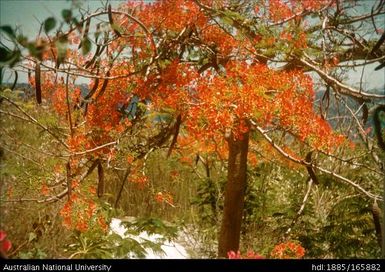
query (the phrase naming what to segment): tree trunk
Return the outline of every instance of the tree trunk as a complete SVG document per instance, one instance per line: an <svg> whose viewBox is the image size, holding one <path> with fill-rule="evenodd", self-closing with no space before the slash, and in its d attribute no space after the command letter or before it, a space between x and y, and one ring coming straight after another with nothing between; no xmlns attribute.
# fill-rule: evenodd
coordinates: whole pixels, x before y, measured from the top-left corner
<svg viewBox="0 0 385 272"><path fill-rule="evenodd" d="M231 135L228 139L229 152L228 163L228 169L227 182L225 187L224 206L222 222L219 236L218 257L227 257L227 253L230 251L238 251L240 240L241 226L243 214L245 190L246 190L247 176L247 159L249 139L249 132L242 135L242 138L236 139Z"/></svg>

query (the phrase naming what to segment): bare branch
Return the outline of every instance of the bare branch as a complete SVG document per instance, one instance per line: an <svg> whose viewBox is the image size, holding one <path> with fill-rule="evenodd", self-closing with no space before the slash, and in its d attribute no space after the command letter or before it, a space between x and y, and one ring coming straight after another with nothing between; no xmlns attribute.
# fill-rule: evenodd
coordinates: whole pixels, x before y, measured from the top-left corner
<svg viewBox="0 0 385 272"><path fill-rule="evenodd" d="M308 187L303 199L302 204L295 217L294 217L290 226L285 233L287 235L289 234L294 226L297 222L300 216L301 216L304 209L306 205L308 198L310 195L313 182L313 180L314 179L310 178L308 180Z"/></svg>
<svg viewBox="0 0 385 272"><path fill-rule="evenodd" d="M16 103L7 97L0 94L0 97L4 99L8 102L14 106L21 112L33 123L41 128L45 131L47 132L57 140L64 146L68 149L69 149L69 146L67 144L48 128L46 127L29 114L25 111Z"/></svg>
<svg viewBox="0 0 385 272"><path fill-rule="evenodd" d="M310 57L305 54L305 56L309 59L302 58L301 57L300 62L304 64L305 66L318 73L322 79L323 78L329 85L334 85L339 87L338 91L342 94L362 99L385 99L385 95L369 93L358 90L344 84L339 81L330 75L328 74L320 68L318 68L316 64L311 61Z"/></svg>
<svg viewBox="0 0 385 272"><path fill-rule="evenodd" d="M272 138L270 138L262 128L258 126L255 126L256 129L280 154L291 161L292 161L298 164L306 166L311 166L316 169L326 174L330 175L343 182L350 185L357 190L369 197L369 198L381 200L383 199L381 196L373 194L369 192L363 188L358 184L332 171L328 170L316 165L308 163L307 162L303 160L297 159L290 155L274 142Z"/></svg>

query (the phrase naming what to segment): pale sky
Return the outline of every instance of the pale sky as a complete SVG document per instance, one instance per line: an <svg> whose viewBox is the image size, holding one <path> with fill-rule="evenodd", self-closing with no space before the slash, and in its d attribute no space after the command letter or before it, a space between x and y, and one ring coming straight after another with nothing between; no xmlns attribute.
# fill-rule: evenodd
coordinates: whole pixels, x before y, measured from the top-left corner
<svg viewBox="0 0 385 272"><path fill-rule="evenodd" d="M67 1L40 1L32 0L34 1L22 0L0 0L0 7L1 13L0 20L0 24L3 25L20 26L20 29L24 35L26 35L32 38L34 33L36 35L40 25L40 23L38 20L42 21L46 18L52 16L60 18L60 13L62 9L67 9L71 7L71 2Z"/></svg>
<svg viewBox="0 0 385 272"><path fill-rule="evenodd" d="M70 9L72 4L80 4L82 8L93 11L100 7L104 6L106 2L105 0L78 0L74 1L66 0L0 0L0 25L9 25L12 27L16 27L26 36L31 40L35 39L38 33L41 24L47 17L56 17L58 22L62 21L61 11L64 9ZM13 82L13 73L6 72L3 78L3 82ZM19 73L19 83L27 82L27 75L25 74ZM121 2L126 2L123 0L108 1L115 5ZM77 8L72 11L75 13ZM1 41L8 45L9 43Z"/></svg>

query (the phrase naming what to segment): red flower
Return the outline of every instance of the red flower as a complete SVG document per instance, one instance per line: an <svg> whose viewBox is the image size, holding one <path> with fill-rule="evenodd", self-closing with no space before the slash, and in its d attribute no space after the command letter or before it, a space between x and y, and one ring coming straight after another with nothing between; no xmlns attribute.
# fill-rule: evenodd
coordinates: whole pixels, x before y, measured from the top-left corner
<svg viewBox="0 0 385 272"><path fill-rule="evenodd" d="M265 257L260 255L257 253L251 250L250 250L245 254L247 255L242 256L239 250L238 250L236 254L234 251L230 251L226 254L228 254L228 259L265 259Z"/></svg>
<svg viewBox="0 0 385 272"><path fill-rule="evenodd" d="M1 247L4 252L7 252L11 249L12 245L10 241L8 240L6 240L1 243Z"/></svg>
<svg viewBox="0 0 385 272"><path fill-rule="evenodd" d="M255 252L250 250L249 252L248 250L246 257L244 258L249 259L265 259L265 257Z"/></svg>
<svg viewBox="0 0 385 272"><path fill-rule="evenodd" d="M50 191L50 190L46 183L44 183L41 188L41 192L44 196L48 196Z"/></svg>
<svg viewBox="0 0 385 272"><path fill-rule="evenodd" d="M155 200L159 203L163 203L163 202L170 205L170 206L174 207L174 202L173 197L170 193L166 192L158 192L155 196Z"/></svg>
<svg viewBox="0 0 385 272"><path fill-rule="evenodd" d="M302 258L305 254L305 249L299 244L298 243L289 241L289 242L276 245L271 253L272 258L283 259L298 259Z"/></svg>
<svg viewBox="0 0 385 272"><path fill-rule="evenodd" d="M11 242L7 239L5 239L7 235L5 231L1 230L0 231L0 245L1 249L5 252L8 252L12 247L12 246Z"/></svg>
<svg viewBox="0 0 385 272"><path fill-rule="evenodd" d="M7 234L2 230L0 230L0 242L4 240L6 238Z"/></svg>
<svg viewBox="0 0 385 272"><path fill-rule="evenodd" d="M233 252L235 251L230 251L226 254L228 254L228 259L241 259L240 251L237 251L237 253Z"/></svg>

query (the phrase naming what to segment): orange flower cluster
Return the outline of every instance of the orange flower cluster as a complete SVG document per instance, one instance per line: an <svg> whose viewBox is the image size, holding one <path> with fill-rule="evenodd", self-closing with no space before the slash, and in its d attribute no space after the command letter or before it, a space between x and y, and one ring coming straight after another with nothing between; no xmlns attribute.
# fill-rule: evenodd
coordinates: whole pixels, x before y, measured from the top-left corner
<svg viewBox="0 0 385 272"><path fill-rule="evenodd" d="M177 61L173 61L168 65L161 71L160 80L156 86L156 90L142 86L139 90L141 96L150 98L152 103L153 103L154 109L171 108L181 112L185 110L186 105L189 101L189 86L198 76L197 72L192 69L189 65L184 64ZM148 93L144 93L145 90Z"/></svg>
<svg viewBox="0 0 385 272"><path fill-rule="evenodd" d="M173 196L170 193L166 192L158 192L155 196L155 200L159 203L165 203L170 205L171 206L175 205L174 204Z"/></svg>
<svg viewBox="0 0 385 272"><path fill-rule="evenodd" d="M282 40L283 41L287 41L287 45L288 47L292 47L297 50L299 49L303 49L307 48L307 38L306 33L301 30L297 30L297 32L296 33L292 33L284 30L280 35L280 37Z"/></svg>
<svg viewBox="0 0 385 272"><path fill-rule="evenodd" d="M270 0L269 3L270 4L269 7L270 17L273 22L276 22L281 21L290 17L294 15L292 8L286 3L284 1L280 0Z"/></svg>
<svg viewBox="0 0 385 272"><path fill-rule="evenodd" d="M239 250L235 253L234 251L229 251L228 254L228 259L264 259L266 258L262 256L255 252L251 250L247 251L248 252L244 255L241 255L240 251Z"/></svg>
<svg viewBox="0 0 385 272"><path fill-rule="evenodd" d="M218 143L218 134L223 136L229 129L237 138L248 130L246 122L251 119L260 126L264 127L273 125L289 131L300 140L309 144L315 148L328 150L341 144L345 140L342 136L334 134L330 125L314 112L313 106L314 98L313 84L311 78L300 71L280 72L269 69L266 65L261 64L229 63L226 68L226 75L216 77L212 79L202 78L197 85L197 92L193 99L197 101L189 108L189 117L186 121L187 129L199 139L212 139Z"/></svg>
<svg viewBox="0 0 385 272"><path fill-rule="evenodd" d="M159 0L151 3L142 4L139 10L137 15L146 25L150 26L153 30L167 29L168 31L179 32L187 25L189 25L193 23L197 25L202 25L206 23L208 19L200 10L200 9L193 1L179 0ZM127 5L131 6L136 4L131 2Z"/></svg>
<svg viewBox="0 0 385 272"><path fill-rule="evenodd" d="M305 250L300 244L295 242L290 241L286 243L282 243L275 246L271 253L272 258L283 259L298 259L302 258L305 254Z"/></svg>
<svg viewBox="0 0 385 272"><path fill-rule="evenodd" d="M82 196L78 193L72 193L71 197L65 204L61 210L60 213L63 219L63 225L68 229L75 229L81 232L86 232L92 227L97 227L105 231L106 231L108 227L103 216L100 213L96 204L92 199L88 199L84 196Z"/></svg>
<svg viewBox="0 0 385 272"><path fill-rule="evenodd" d="M123 92L118 89L112 88L107 87L103 95L96 100L95 103L90 104L88 108L87 120L87 124L90 129L99 129L104 132L107 133L120 123L121 118L121 114L118 110L119 106L127 100L127 96Z"/></svg>
<svg viewBox="0 0 385 272"><path fill-rule="evenodd" d="M170 176L172 180L176 180L180 175L178 171L177 170L174 170L170 171Z"/></svg>
<svg viewBox="0 0 385 272"><path fill-rule="evenodd" d="M219 28L217 25L210 25L208 26L202 30L202 37L205 42L210 45L211 44L215 45L217 50L223 55L225 56L230 54L234 52L232 51L239 46L238 41L236 41L233 37L226 34L223 29Z"/></svg>
<svg viewBox="0 0 385 272"><path fill-rule="evenodd" d="M133 173L131 176L129 181L137 185L138 187L138 188L142 189L146 186L148 185L149 181L148 177L142 173Z"/></svg>
<svg viewBox="0 0 385 272"><path fill-rule="evenodd" d="M42 93L41 94L43 99L47 99L51 101L52 98L54 98L54 93L57 87L53 80L55 76L52 72L42 72L41 75L41 89ZM34 76L33 74L29 76L28 80L30 85L36 88L35 74ZM33 66L35 65L31 65L31 67Z"/></svg>
<svg viewBox="0 0 385 272"><path fill-rule="evenodd" d="M269 11L270 19L274 22L279 22L294 16L301 13L305 11L314 11L319 9L325 6L330 4L330 0L269 0Z"/></svg>
<svg viewBox="0 0 385 272"><path fill-rule="evenodd" d="M41 194L45 196L48 196L50 192L50 190L46 183L44 182L42 186L41 187Z"/></svg>

